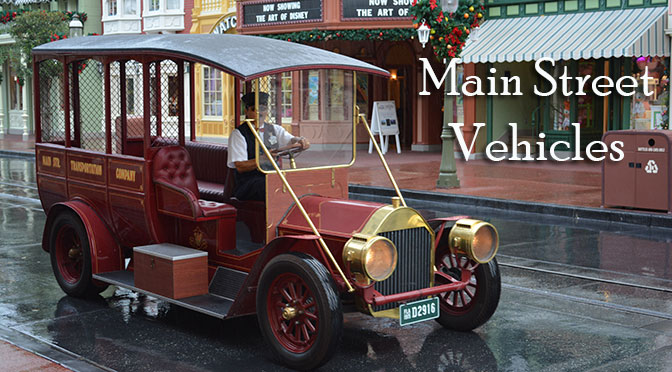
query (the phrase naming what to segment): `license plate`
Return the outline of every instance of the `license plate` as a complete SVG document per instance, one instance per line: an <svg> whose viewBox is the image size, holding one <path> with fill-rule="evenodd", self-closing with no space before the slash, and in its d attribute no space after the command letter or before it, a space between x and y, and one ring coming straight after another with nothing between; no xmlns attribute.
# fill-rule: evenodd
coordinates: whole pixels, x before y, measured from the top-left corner
<svg viewBox="0 0 672 372"><path fill-rule="evenodd" d="M400 309L400 325L403 326L437 318L439 317L439 301L438 297L434 297L400 305L399 311Z"/></svg>

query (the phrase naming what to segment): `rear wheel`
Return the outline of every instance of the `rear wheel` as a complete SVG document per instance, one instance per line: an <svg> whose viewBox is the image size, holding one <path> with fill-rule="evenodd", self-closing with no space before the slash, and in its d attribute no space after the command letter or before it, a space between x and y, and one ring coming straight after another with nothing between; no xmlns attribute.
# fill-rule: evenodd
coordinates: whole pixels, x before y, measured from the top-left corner
<svg viewBox="0 0 672 372"><path fill-rule="evenodd" d="M257 314L262 333L276 356L289 366L296 369L313 369L327 362L336 351L341 337L343 320L341 303L330 274L324 266L313 257L303 254L283 254L270 261L262 273L257 292Z"/></svg>
<svg viewBox="0 0 672 372"><path fill-rule="evenodd" d="M498 305L501 289L501 278L496 258L485 264L478 264L465 256L452 254L448 248L437 253L436 262L437 270L456 279L460 280L467 270L471 275L469 283L463 290L442 293L439 295L440 305L440 315L437 321L446 328L461 331L470 331L488 321L495 311ZM436 275L436 285L447 284L451 282L444 277Z"/></svg>
<svg viewBox="0 0 672 372"><path fill-rule="evenodd" d="M94 285L92 278L91 259L89 243L85 228L79 218L74 213L67 211L57 215L51 226L49 237L49 246L52 268L59 285L66 294L76 297L83 297L101 292L106 288Z"/></svg>

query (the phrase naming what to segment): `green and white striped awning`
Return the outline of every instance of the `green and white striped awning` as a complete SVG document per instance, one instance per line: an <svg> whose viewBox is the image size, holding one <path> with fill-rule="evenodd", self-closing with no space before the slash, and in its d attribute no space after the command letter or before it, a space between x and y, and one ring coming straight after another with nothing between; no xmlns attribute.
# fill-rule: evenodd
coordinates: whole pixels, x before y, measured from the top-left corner
<svg viewBox="0 0 672 372"><path fill-rule="evenodd" d="M462 63L482 63L535 61L546 56L555 60L644 56L670 56L670 39L664 31L667 26L666 7L654 7L578 13L487 20L481 27L479 40L467 44L461 55Z"/></svg>

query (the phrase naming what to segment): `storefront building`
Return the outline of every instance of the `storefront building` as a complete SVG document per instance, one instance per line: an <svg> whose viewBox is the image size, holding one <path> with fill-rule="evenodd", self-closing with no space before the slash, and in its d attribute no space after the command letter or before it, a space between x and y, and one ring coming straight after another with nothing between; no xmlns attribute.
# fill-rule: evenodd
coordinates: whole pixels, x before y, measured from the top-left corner
<svg viewBox="0 0 672 372"><path fill-rule="evenodd" d="M197 64L195 74L195 104L196 136L202 139L219 142L224 142L236 125L236 114L237 104L235 82L232 76L208 67ZM236 5L234 0L195 0L192 22L190 33L195 34L235 34L237 23Z"/></svg>
<svg viewBox="0 0 672 372"><path fill-rule="evenodd" d="M518 139L534 144L542 140L547 147L558 141L567 141L572 147L566 151L575 151L576 131L572 123L579 123L580 133L579 147L583 150L588 142L600 139L605 131L623 129L657 129L667 127L669 100L667 85L669 73L670 37L666 34L668 27L668 14L665 0L569 0L549 1L487 0L488 19L480 28L480 38L465 47L461 57L465 67L465 75L475 75L484 81L489 77L495 77L498 84L503 77L520 76L522 96L507 96L499 95L465 99L465 132L473 132L473 121L489 123L476 146L476 152L483 152L485 145L495 139L511 143L511 123L517 123ZM611 88L612 94L603 97L590 89L585 89L585 95L562 93L560 88L551 96L534 95L533 86L542 87L550 85L535 69L535 61L548 57L556 63L553 67L548 61L540 66L558 82L566 67L572 82L568 85L573 92L578 92L577 78L583 79L585 87L590 87L596 76L608 76L613 82L626 75L636 77L639 84L631 97L618 94ZM654 79L649 82L653 95L645 96L642 76L646 66Z"/></svg>
<svg viewBox="0 0 672 372"><path fill-rule="evenodd" d="M238 22L237 30L240 34L263 35L306 44L352 57L386 69L391 72L392 78L388 80L363 74L357 75L356 100L361 112L371 119L371 112L374 101L395 101L402 148L418 151L440 150L440 137L442 121L441 108L443 101L442 95L418 96L422 88L422 64L417 58L425 57L439 64L428 49L423 50L415 37L416 33L408 13L412 0L393 1L327 0L284 1L251 1L237 1ZM298 100L307 99L295 93L311 84L323 84L335 89L347 89L339 77L325 75L316 71L309 71L280 77L277 83L283 85L283 95L279 99L289 110L293 106L298 107ZM291 113L291 121L282 125L295 127L300 121L302 128L316 127L312 132L318 133L320 121L331 115L330 109L338 102L323 102L318 99L314 110ZM368 142L366 132L360 127L357 133L358 142ZM310 138L311 133L293 133Z"/></svg>
<svg viewBox="0 0 672 372"><path fill-rule="evenodd" d="M0 66L2 73L2 79L0 85L0 136L7 134L17 134L23 136L23 140L27 140L34 132L32 101L32 78L22 83L8 60ZM4 1L0 8L0 12L14 13L20 9L52 11L65 11L85 13L87 18L83 23L85 35L91 33L101 33L101 7L99 2L71 0L67 1L31 0ZM16 43L9 33L13 21L0 23L0 46L7 46Z"/></svg>

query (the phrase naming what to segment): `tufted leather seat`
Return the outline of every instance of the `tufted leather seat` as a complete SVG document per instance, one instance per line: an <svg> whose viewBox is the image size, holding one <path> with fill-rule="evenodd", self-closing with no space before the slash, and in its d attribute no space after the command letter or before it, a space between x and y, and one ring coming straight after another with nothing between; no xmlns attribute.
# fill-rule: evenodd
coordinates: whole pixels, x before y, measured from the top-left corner
<svg viewBox="0 0 672 372"><path fill-rule="evenodd" d="M156 188L157 200L157 207L161 212L183 218L187 218L195 220L206 217L211 218L219 216L235 216L236 209L228 204L211 201L199 200L200 195L190 156L186 149L180 146L167 146L159 148L153 159L152 174Z"/></svg>

